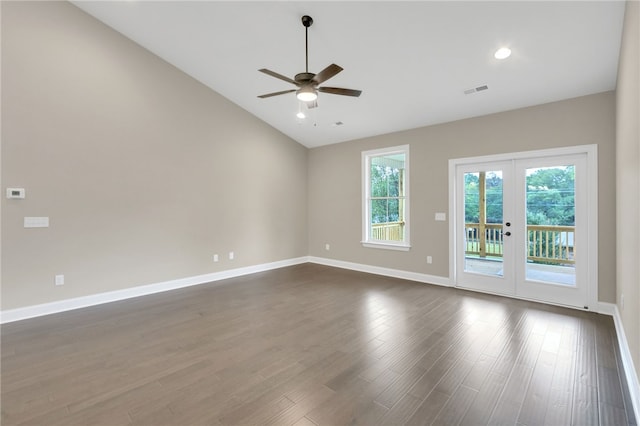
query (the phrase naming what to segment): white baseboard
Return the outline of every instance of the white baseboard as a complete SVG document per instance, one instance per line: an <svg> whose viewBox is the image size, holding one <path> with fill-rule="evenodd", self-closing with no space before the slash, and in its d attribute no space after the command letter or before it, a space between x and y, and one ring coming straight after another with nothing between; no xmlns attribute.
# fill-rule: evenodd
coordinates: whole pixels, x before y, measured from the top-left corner
<svg viewBox="0 0 640 426"><path fill-rule="evenodd" d="M614 304L605 304L601 302L600 305L609 305L607 309L611 310L614 321L618 342L618 346L620 350L624 372L628 386L633 407L634 414L637 422L640 420L640 384L630 351L622 321L618 307Z"/></svg>
<svg viewBox="0 0 640 426"><path fill-rule="evenodd" d="M82 308L166 291L203 284L284 267L308 262L308 257L300 257L291 259L211 273L197 276L189 277L102 293L42 304L7 310L0 312L0 324L1 324Z"/></svg>
<svg viewBox="0 0 640 426"><path fill-rule="evenodd" d="M413 272L362 264L355 263L311 256L308 258L308 262L329 266L369 273L414 281L438 285L451 287L451 280L447 277L437 276Z"/></svg>
<svg viewBox="0 0 640 426"><path fill-rule="evenodd" d="M615 304L606 302L598 302L597 308L597 312L601 314L608 315L614 317L615 315L615 311L617 310L617 306Z"/></svg>

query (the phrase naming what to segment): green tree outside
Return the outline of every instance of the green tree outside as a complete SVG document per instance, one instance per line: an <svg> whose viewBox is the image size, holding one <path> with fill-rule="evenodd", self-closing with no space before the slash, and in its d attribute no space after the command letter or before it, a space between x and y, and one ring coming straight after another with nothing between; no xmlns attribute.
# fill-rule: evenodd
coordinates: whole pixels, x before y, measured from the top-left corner
<svg viewBox="0 0 640 426"><path fill-rule="evenodd" d="M371 223L384 223L400 221L400 202L402 201L397 198L386 198L389 197L397 197L401 196L401 182L402 174L399 168L386 165L376 164L372 162L370 172L371 198Z"/></svg>
<svg viewBox="0 0 640 426"><path fill-rule="evenodd" d="M575 169L572 165L564 167L537 168L526 177L527 224L538 225L575 226ZM503 184L501 174L489 171L485 178L486 210L486 223L503 223L503 198L502 200ZM479 223L479 173L465 173L465 223Z"/></svg>

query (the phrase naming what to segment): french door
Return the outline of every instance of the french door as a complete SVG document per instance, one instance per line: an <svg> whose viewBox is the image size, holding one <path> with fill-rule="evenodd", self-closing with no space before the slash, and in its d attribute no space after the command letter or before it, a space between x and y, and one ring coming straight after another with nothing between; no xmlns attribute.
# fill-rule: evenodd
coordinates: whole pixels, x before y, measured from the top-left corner
<svg viewBox="0 0 640 426"><path fill-rule="evenodd" d="M457 194L456 223L457 247L456 258L458 286L509 295L515 295L514 265L513 234L515 227L513 222L512 180L512 162L503 162L473 163L460 166L456 169Z"/></svg>
<svg viewBox="0 0 640 426"><path fill-rule="evenodd" d="M595 249L594 212L589 212L597 193L588 189L593 179L588 153L581 152L558 155L528 155L521 154L516 158L487 161L472 159L454 162L454 214L453 227L454 242L453 256L455 283L459 287L582 308L588 307L590 300L595 300L594 285L597 290L597 268L589 267ZM595 276L590 276L590 270L595 272Z"/></svg>

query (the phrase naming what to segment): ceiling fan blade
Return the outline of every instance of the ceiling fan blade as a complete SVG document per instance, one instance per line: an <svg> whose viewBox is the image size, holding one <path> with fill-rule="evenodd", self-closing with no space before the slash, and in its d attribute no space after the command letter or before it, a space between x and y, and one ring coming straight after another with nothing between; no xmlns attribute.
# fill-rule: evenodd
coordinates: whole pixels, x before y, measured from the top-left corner
<svg viewBox="0 0 640 426"><path fill-rule="evenodd" d="M293 84L297 86L299 86L299 84L295 81L287 77L273 71L266 69L259 69L258 71L282 80Z"/></svg>
<svg viewBox="0 0 640 426"><path fill-rule="evenodd" d="M312 80L315 84L319 84L331 78L343 70L343 68L335 64L332 64L327 67L314 76Z"/></svg>
<svg viewBox="0 0 640 426"><path fill-rule="evenodd" d="M317 91L327 93L338 95L350 96L354 97L358 97L361 95L362 91L358 90L341 88L331 87L321 87L317 89L319 90Z"/></svg>
<svg viewBox="0 0 640 426"><path fill-rule="evenodd" d="M288 90L276 92L271 93L258 96L258 98L266 98L274 96L276 96L288 93L294 92L297 90L295 89L290 89L292 90Z"/></svg>

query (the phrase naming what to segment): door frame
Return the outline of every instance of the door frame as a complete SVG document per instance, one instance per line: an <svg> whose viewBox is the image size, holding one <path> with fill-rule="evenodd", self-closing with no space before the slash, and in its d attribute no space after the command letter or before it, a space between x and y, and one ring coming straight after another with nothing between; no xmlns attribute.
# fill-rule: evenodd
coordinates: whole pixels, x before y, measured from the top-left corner
<svg viewBox="0 0 640 426"><path fill-rule="evenodd" d="M587 310L598 311L598 190L597 145L592 144L539 150L452 159L449 160L449 271L450 281L454 287L459 287L458 282L456 256L458 235L456 224L457 212L456 201L457 195L456 168L461 165L476 163L483 163L518 160L522 159L582 154L586 154L587 174L587 198L586 202L587 210L585 220L588 250L586 256L587 260L586 267ZM528 300L533 300L516 295L500 294L504 296ZM549 304L556 304L551 302L545 302Z"/></svg>

